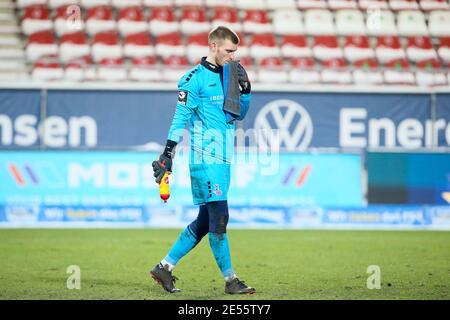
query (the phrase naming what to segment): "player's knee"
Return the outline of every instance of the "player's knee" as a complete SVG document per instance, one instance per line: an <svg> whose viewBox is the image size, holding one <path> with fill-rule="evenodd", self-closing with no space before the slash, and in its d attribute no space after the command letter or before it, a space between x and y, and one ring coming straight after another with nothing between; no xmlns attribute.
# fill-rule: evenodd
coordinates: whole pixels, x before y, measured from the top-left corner
<svg viewBox="0 0 450 320"><path fill-rule="evenodd" d="M210 225L209 232L212 232L217 234L221 234L226 233L226 230L229 216L228 213L226 214L217 215Z"/></svg>
<svg viewBox="0 0 450 320"><path fill-rule="evenodd" d="M199 242L208 232L209 227L209 223L208 220L204 221L202 220L196 219L188 226L195 235L198 241Z"/></svg>

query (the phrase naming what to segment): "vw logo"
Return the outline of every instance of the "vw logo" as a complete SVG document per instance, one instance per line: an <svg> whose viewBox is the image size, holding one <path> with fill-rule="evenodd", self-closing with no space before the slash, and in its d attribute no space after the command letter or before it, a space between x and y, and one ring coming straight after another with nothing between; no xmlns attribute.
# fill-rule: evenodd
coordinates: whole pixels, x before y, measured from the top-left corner
<svg viewBox="0 0 450 320"><path fill-rule="evenodd" d="M299 104L291 100L282 99L273 101L265 105L257 115L255 121L255 128L258 135L258 145L263 148L284 147L289 151L303 151L308 148L311 142L313 134L313 125L310 117L307 111ZM279 140L270 138L268 134L272 130L277 130ZM278 143L280 146L274 146L273 143Z"/></svg>

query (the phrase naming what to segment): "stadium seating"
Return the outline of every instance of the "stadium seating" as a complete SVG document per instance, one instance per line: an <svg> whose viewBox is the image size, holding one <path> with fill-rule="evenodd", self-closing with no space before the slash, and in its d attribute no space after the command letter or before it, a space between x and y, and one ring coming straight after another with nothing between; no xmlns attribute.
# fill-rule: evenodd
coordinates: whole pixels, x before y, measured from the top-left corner
<svg viewBox="0 0 450 320"><path fill-rule="evenodd" d="M151 13L149 17L149 30L153 36L159 36L163 34L168 34L176 32L179 32L180 28L179 22L175 18L173 11L170 7L155 7L151 9Z"/></svg>
<svg viewBox="0 0 450 320"><path fill-rule="evenodd" d="M282 38L281 52L282 56L286 58L303 57L312 57L312 51L310 47L307 42L307 38L302 35L287 35Z"/></svg>
<svg viewBox="0 0 450 320"><path fill-rule="evenodd" d="M261 82L270 83L284 83L288 81L288 76L284 69L283 60L279 57L276 56L272 57L268 57L261 59L259 63L258 74L258 78Z"/></svg>
<svg viewBox="0 0 450 320"><path fill-rule="evenodd" d="M122 36L126 36L130 34L134 34L148 31L148 26L144 19L142 12L138 6L129 6L127 7L122 7L119 12L118 25L118 30Z"/></svg>
<svg viewBox="0 0 450 320"><path fill-rule="evenodd" d="M352 81L352 76L350 71L348 70L346 61L342 58L333 58L331 59L327 59L322 62L321 80L323 83L338 84L350 84Z"/></svg>
<svg viewBox="0 0 450 320"><path fill-rule="evenodd" d="M67 34L63 35L60 39L59 54L60 60L63 62L68 62L73 60L79 58L90 55L90 47L87 41L85 34L82 32L77 32L75 33Z"/></svg>
<svg viewBox="0 0 450 320"><path fill-rule="evenodd" d="M99 80L104 81L177 81L176 76L196 63L208 51L207 34L212 27L227 25L237 32L241 40L236 57L247 64L254 81L277 83L321 83L344 84L352 83L378 85L386 84L431 86L448 85L450 58L450 6L447 0L250 0L243 1L230 0L17 0L17 20L24 39L24 49L2 49L0 59L14 58L16 65L29 64L31 78L49 81L60 79L75 81ZM0 41L6 44L9 38L5 36Z"/></svg>
<svg viewBox="0 0 450 320"><path fill-rule="evenodd" d="M124 40L124 44L123 48L124 56L129 57L135 58L142 57L149 57L154 55L154 48L150 40L148 33L144 32L140 32L142 33L131 34L127 36Z"/></svg>
<svg viewBox="0 0 450 320"><path fill-rule="evenodd" d="M237 32L241 32L242 30L242 25L238 17L238 12L235 8L227 7L214 7L213 10L212 27L216 27L222 25L227 25L235 31Z"/></svg>
<svg viewBox="0 0 450 320"><path fill-rule="evenodd" d="M288 75L290 82L294 83L305 84L312 84L320 82L320 75L316 67L316 63L312 57L305 57L301 58L294 58L290 60L290 70Z"/></svg>
<svg viewBox="0 0 450 320"><path fill-rule="evenodd" d="M366 36L348 36L345 41L344 50L344 56L348 61L352 62L369 59L374 58L375 54L373 49L371 47L369 42L369 38Z"/></svg>
<svg viewBox="0 0 450 320"><path fill-rule="evenodd" d="M367 33L366 26L363 13L361 11L354 9L345 9L339 10L336 14L336 26L337 34L342 35L366 35Z"/></svg>
<svg viewBox="0 0 450 320"><path fill-rule="evenodd" d="M274 11L273 16L273 30L276 35L299 35L304 34L304 28L303 23L302 16L300 11L293 10L289 10L283 9L285 10L278 10Z"/></svg>
<svg viewBox="0 0 450 320"><path fill-rule="evenodd" d="M180 24L180 28L183 33L187 35L191 35L210 31L210 24L206 18L205 11L200 7L185 7L181 10L183 10Z"/></svg>
<svg viewBox="0 0 450 320"><path fill-rule="evenodd" d="M36 32L30 35L28 39L28 43L26 49L26 56L29 61L34 62L39 59L46 56L53 56L58 54L58 46L52 32L50 31L39 31L41 32Z"/></svg>
<svg viewBox="0 0 450 320"><path fill-rule="evenodd" d="M353 66L355 70L353 72L353 79L354 83L369 85L379 85L383 84L383 73L379 70L377 61L373 57L368 59L363 59L354 61Z"/></svg>

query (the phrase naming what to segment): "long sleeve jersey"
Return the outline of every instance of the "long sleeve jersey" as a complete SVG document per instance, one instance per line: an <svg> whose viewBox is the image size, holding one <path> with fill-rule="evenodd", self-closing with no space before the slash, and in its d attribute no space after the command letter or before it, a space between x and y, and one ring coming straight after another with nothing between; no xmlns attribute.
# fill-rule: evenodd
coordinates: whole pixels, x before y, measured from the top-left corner
<svg viewBox="0 0 450 320"><path fill-rule="evenodd" d="M175 112L171 126L169 130L168 139L178 143L181 139L186 123L189 122L191 142L191 162L200 163L230 163L234 149L235 125L234 121L227 124L225 112L223 110L225 96L223 82L223 68L212 64L203 57L201 63L196 66L182 76L178 84L178 99ZM242 120L245 116L249 108L251 98L251 94L242 94L240 98L241 116L236 120Z"/></svg>

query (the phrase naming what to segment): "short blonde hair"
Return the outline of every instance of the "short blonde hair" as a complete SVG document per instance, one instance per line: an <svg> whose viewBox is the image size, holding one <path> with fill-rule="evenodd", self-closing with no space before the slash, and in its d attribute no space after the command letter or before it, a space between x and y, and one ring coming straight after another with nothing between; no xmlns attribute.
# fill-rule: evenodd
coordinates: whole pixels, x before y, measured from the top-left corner
<svg viewBox="0 0 450 320"><path fill-rule="evenodd" d="M233 31L227 27L223 26L219 26L210 31L208 35L208 43L210 44L215 41L219 41L230 40L233 44L237 45L241 42L237 34Z"/></svg>

